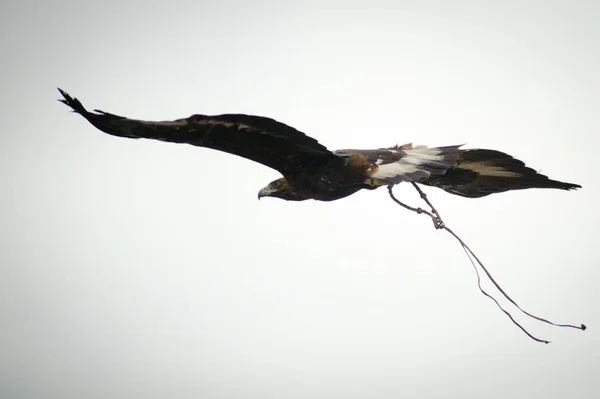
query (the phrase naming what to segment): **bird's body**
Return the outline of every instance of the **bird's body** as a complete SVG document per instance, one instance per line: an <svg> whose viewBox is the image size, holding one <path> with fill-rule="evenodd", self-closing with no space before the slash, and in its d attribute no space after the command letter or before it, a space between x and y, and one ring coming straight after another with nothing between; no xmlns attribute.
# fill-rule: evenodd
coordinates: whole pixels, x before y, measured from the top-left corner
<svg viewBox="0 0 600 399"><path fill-rule="evenodd" d="M504 191L529 188L553 188L566 190L577 189L579 185L552 180L528 167L521 161L499 151L479 149L459 149L460 146L432 147L406 145L370 150L345 150L331 151L312 138L294 128L269 118L240 114L228 114L211 116L199 114L173 121L155 122L130 119L101 111L88 112L76 98L59 89L64 98L60 100L85 118L100 131L116 136L130 138L145 138L178 143L185 143L226 152L258 162L281 172L283 177L272 182L259 192L259 197L268 196L297 201L309 199L328 201L340 199L363 189L370 189L397 184L404 181L438 187L450 193L467 197L480 197Z"/></svg>

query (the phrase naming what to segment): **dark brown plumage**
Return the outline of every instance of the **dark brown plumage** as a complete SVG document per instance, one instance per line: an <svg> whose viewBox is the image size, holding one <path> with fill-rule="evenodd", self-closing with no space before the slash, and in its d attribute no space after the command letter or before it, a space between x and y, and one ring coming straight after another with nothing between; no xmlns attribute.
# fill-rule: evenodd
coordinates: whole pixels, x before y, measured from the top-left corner
<svg viewBox="0 0 600 399"><path fill-rule="evenodd" d="M499 151L478 149L461 150L458 146L436 147L414 146L410 144L372 150L340 150L332 152L312 138L290 126L269 118L242 114L204 115L198 114L172 121L155 122L131 119L98 110L88 112L80 102L59 88L63 97L60 101L69 106L101 131L118 137L155 139L168 142L183 143L214 149L243 157L265 165L279 171L284 177L272 182L259 192L259 197L268 196L297 201L309 199L331 201L345 197L363 189L371 189L406 182L414 182L441 188L451 193L467 197L480 197L504 191L531 188L553 188L567 190L580 188L579 185L552 180L525 166L523 162Z"/></svg>
<svg viewBox="0 0 600 399"><path fill-rule="evenodd" d="M420 183L441 188L450 193L473 198L483 197L490 194L513 190L532 188L550 188L568 190L581 188L580 185L553 180L529 167L525 166L523 162L509 155L499 151L482 149L469 149L460 151L456 164L442 175L434 175Z"/></svg>

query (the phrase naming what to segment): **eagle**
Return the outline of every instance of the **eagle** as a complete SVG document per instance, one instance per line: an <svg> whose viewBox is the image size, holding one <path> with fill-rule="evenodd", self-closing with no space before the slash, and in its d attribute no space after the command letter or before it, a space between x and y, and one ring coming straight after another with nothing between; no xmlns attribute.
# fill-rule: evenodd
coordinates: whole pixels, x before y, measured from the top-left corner
<svg viewBox="0 0 600 399"><path fill-rule="evenodd" d="M373 190L383 186L391 187L402 182L410 182L439 188L456 195L472 198L477 198L506 191L533 188L547 188L567 190L578 189L580 185L553 180L529 167L519 160L503 152L487 149L461 149L462 145L431 147L406 144L383 148L363 150L355 149L329 150L315 139L290 126L267 117L242 114L205 115L195 114L189 117L168 121L149 121L132 119L99 110L87 111L79 100L59 88L62 98L58 100L67 105L98 129L110 135L135 139L144 138L176 143L184 143L230 153L257 162L280 172L284 176L273 181L259 191L258 197L273 197L291 201L315 200L330 201L341 199L364 189Z"/></svg>

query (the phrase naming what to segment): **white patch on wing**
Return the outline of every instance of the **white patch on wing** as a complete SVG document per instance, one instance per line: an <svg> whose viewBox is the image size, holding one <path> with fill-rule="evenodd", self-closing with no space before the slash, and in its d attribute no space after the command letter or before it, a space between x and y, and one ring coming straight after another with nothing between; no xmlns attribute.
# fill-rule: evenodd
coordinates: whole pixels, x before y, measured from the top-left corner
<svg viewBox="0 0 600 399"><path fill-rule="evenodd" d="M379 166L379 168L376 173L372 174L371 177L375 179L381 179L392 178L412 174L420 170L414 165L400 161L399 162L391 163Z"/></svg>
<svg viewBox="0 0 600 399"><path fill-rule="evenodd" d="M505 169L499 166L487 165L484 163L477 163L473 162L471 163L467 163L463 162L458 168L471 170L485 176L510 177L517 177L521 176L519 173L513 172Z"/></svg>
<svg viewBox="0 0 600 399"><path fill-rule="evenodd" d="M384 160L380 159L375 162L380 168L371 177L375 179L381 179L396 183L403 181L416 181L434 174L441 174L453 164L453 158L448 157L448 153L444 154L442 148L429 148L425 146L418 146L400 151L392 150L387 150L391 153L404 155L394 162L390 162L383 164Z"/></svg>
<svg viewBox="0 0 600 399"><path fill-rule="evenodd" d="M406 151L406 158L403 158L403 161L410 163L414 165L420 165L429 162L434 161L444 161L444 155L439 155L440 151L433 149L426 148L424 149L415 149Z"/></svg>
<svg viewBox="0 0 600 399"><path fill-rule="evenodd" d="M241 123L221 120L209 119L205 119L203 120L197 121L196 123L200 125L219 125L224 126L229 128L238 126L237 127L238 130L248 129L252 128L248 125Z"/></svg>

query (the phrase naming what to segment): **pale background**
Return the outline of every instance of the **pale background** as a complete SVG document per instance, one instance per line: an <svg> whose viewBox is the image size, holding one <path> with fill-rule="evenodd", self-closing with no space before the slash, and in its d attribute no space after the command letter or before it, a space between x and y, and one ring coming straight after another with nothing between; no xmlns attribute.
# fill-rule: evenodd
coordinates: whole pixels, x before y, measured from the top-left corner
<svg viewBox="0 0 600 399"><path fill-rule="evenodd" d="M39 2L0 5L1 60L0 213L0 398L593 398L600 393L599 201L598 170L600 95L599 1L480 2L400 2L359 4L214 2ZM559 322L588 323L588 332L554 328L519 317L535 334L554 341L548 346L528 340L477 288L473 270L459 246L448 235L433 230L430 221L395 206L384 191L363 192L333 203L256 200L257 191L280 174L241 158L189 146L122 139L102 134L58 101L57 85L81 99L85 106L137 118L161 120L200 114L243 112L275 117L315 137L330 148L373 148L408 142L433 145L466 144L507 151L554 178L584 185L579 192L536 190L501 194L478 200L460 198L432 188L426 190L451 227L469 243L511 295L531 311ZM408 203L418 201L412 189L400 186L396 193Z"/></svg>

